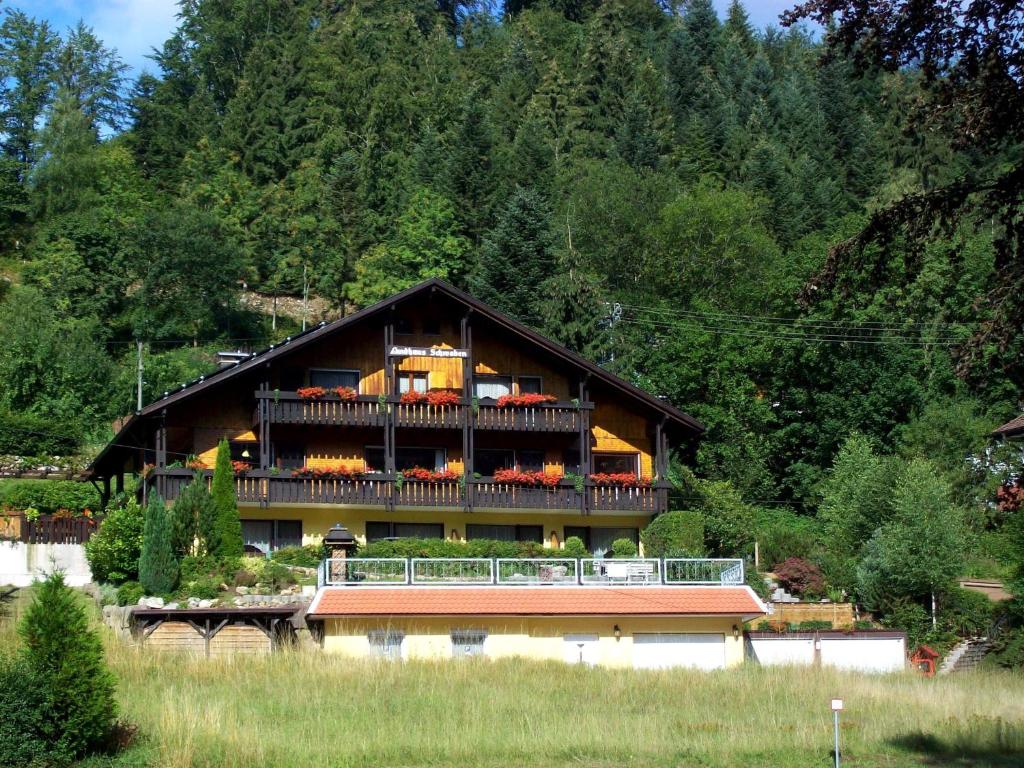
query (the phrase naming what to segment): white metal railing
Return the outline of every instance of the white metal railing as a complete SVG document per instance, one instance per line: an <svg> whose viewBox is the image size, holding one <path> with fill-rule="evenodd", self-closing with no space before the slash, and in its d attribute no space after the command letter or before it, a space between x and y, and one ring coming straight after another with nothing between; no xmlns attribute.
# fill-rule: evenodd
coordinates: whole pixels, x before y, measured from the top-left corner
<svg viewBox="0 0 1024 768"><path fill-rule="evenodd" d="M649 558L536 558L337 558L323 560L318 570L318 586L491 585L499 586L620 584L633 585L744 585L744 564L741 559Z"/></svg>
<svg viewBox="0 0 1024 768"><path fill-rule="evenodd" d="M586 584L596 583L639 584L658 584L661 580L661 561L653 558L588 558L580 560L580 582Z"/></svg>
<svg viewBox="0 0 1024 768"><path fill-rule="evenodd" d="M665 558L663 576L665 584L716 584L739 585L745 583L743 559L706 559L684 558Z"/></svg>
<svg viewBox="0 0 1024 768"><path fill-rule="evenodd" d="M451 585L472 584L494 584L494 561L486 558L412 558L411 563L412 584L423 584L442 583Z"/></svg>
<svg viewBox="0 0 1024 768"><path fill-rule="evenodd" d="M541 559L501 558L496 561L497 569L497 583L514 585L531 584L577 584L579 573L577 560L571 558Z"/></svg>

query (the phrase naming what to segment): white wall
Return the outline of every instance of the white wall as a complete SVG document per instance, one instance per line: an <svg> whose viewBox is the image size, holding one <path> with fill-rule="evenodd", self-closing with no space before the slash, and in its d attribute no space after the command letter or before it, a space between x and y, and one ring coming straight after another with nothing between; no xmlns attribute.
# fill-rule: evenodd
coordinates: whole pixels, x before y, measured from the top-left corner
<svg viewBox="0 0 1024 768"><path fill-rule="evenodd" d="M20 542L0 541L0 585L27 586L35 580L44 578L47 573L58 569L64 571L66 583L72 586L82 586L92 581L92 577L82 544L28 544Z"/></svg>
<svg viewBox="0 0 1024 768"><path fill-rule="evenodd" d="M751 659L764 666L782 665L786 664L797 665L811 665L814 660L814 641L810 638L780 636L776 638L759 638L750 640Z"/></svg>
<svg viewBox="0 0 1024 768"><path fill-rule="evenodd" d="M869 672L891 672L902 671L906 666L906 656L905 639L901 637L855 638L834 639L826 638L821 639L821 658L822 664L842 669Z"/></svg>

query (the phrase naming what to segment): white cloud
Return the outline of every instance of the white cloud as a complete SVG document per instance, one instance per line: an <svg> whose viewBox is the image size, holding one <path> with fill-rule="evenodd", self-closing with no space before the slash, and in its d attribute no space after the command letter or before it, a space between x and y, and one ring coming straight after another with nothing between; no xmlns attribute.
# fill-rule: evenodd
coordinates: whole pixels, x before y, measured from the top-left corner
<svg viewBox="0 0 1024 768"><path fill-rule="evenodd" d="M156 69L155 64L145 57L155 48L159 49L177 25L176 15L178 10L177 0L96 0L89 8L80 8L79 13L88 25L93 27L97 35L109 47L116 49L124 61L138 73L145 69L152 71Z"/></svg>

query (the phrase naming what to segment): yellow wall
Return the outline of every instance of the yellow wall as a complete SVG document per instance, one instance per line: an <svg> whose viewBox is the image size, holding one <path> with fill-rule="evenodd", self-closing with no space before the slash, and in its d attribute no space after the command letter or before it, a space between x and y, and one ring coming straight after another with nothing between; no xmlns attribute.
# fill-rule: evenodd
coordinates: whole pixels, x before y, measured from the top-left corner
<svg viewBox="0 0 1024 768"><path fill-rule="evenodd" d="M366 521L437 523L444 524L445 537L451 540L465 540L466 524L527 525L543 525L545 544L550 545L552 532L556 534L558 545L565 543L564 526L645 528L651 516L641 515L594 515L547 513L525 513L514 509L507 513L467 513L454 510L440 510L422 509L389 512L382 508L365 509L328 505L309 505L301 508L275 507L263 508L248 505L239 507L239 515L243 519L303 520L303 544L316 544L335 522L346 526L361 543L365 543Z"/></svg>
<svg viewBox="0 0 1024 768"><path fill-rule="evenodd" d="M484 629L488 634L484 647L486 656L490 658L525 657L536 660L564 660L566 652L564 634L595 634L599 636L599 663L606 666L629 667L633 664L633 633L711 633L724 635L726 666L733 667L743 663L744 651L742 633L738 638L733 636L733 626L742 626L741 617L690 618L682 617L456 617L395 617L378 619L326 619L323 645L326 651L357 657L368 656L369 650L368 631L391 630L404 632L403 657L410 659L446 659L452 656L450 633L452 629ZM612 631L615 624L621 628L621 638L616 640Z"/></svg>

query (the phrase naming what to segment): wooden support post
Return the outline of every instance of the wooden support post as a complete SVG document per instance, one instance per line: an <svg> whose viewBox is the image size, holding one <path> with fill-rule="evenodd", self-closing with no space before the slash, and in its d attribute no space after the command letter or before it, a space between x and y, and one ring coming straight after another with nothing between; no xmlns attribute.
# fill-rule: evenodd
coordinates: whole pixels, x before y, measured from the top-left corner
<svg viewBox="0 0 1024 768"><path fill-rule="evenodd" d="M589 408L582 407L589 403L588 379L590 374L586 374L579 380L578 397L581 408L579 415L580 428L579 451L579 473L588 479L592 472L591 463L591 421ZM589 483L584 481L584 489L581 501L581 512L585 515L590 513L589 492Z"/></svg>
<svg viewBox="0 0 1024 768"><path fill-rule="evenodd" d="M475 416L472 405L474 395L473 386L472 330L470 324L470 311L461 320L461 335L460 342L462 347L467 350L467 357L462 360L463 384L463 397L468 406L464 409L465 416L463 423L463 459L465 482L465 495L464 504L466 512L472 512L474 507L475 491L473 459L475 436Z"/></svg>
<svg viewBox="0 0 1024 768"><path fill-rule="evenodd" d="M388 511L393 511L395 504L395 489L393 481L396 473L395 448L395 425L394 404L390 402L397 389L394 373L394 363L389 349L394 343L394 307L384 330L384 391L387 395L389 401L385 406L384 469L388 482L386 498Z"/></svg>
<svg viewBox="0 0 1024 768"><path fill-rule="evenodd" d="M261 470L267 470L270 464L269 417L269 403L265 396L257 399L258 409L259 466ZM261 384L261 391L266 392L270 391L269 366L267 364L264 378Z"/></svg>

